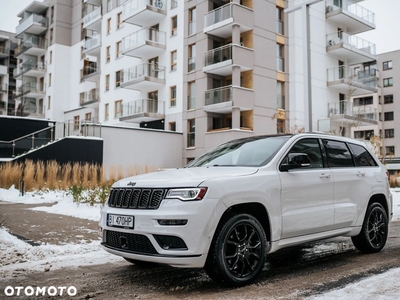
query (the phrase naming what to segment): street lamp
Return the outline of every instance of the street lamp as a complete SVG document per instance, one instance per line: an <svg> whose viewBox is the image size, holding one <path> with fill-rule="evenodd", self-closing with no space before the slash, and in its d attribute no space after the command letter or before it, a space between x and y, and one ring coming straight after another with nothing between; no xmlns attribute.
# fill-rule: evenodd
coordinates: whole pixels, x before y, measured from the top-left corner
<svg viewBox="0 0 400 300"><path fill-rule="evenodd" d="M319 2L325 1L323 0L304 0L304 1L290 8L285 9L284 12L289 14L290 13L300 10L302 11L303 22L302 26L303 44L303 57L304 97L304 103L305 125L305 132L309 132L312 131L312 98L311 75L310 45L310 21L309 6Z"/></svg>

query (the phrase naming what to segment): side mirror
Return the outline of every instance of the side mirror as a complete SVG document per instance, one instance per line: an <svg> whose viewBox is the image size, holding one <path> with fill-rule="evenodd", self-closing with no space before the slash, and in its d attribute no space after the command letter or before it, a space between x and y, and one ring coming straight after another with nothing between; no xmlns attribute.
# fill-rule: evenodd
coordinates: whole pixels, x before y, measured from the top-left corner
<svg viewBox="0 0 400 300"><path fill-rule="evenodd" d="M287 157L285 162L281 164L280 169L280 171L287 171L293 169L308 167L310 166L310 160L307 154L301 153L288 153Z"/></svg>

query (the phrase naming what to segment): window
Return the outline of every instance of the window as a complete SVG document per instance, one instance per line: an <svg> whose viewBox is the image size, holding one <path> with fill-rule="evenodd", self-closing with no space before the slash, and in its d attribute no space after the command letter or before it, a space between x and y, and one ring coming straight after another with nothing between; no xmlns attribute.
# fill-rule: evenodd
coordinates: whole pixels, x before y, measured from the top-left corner
<svg viewBox="0 0 400 300"><path fill-rule="evenodd" d="M53 28L51 28L50 31L50 38L49 36L50 41L50 45L54 44L53 43Z"/></svg>
<svg viewBox="0 0 400 300"><path fill-rule="evenodd" d="M279 7L276 7L276 15L277 25L276 31L277 33L283 35L284 33L284 29L283 31L284 26L283 19L283 9Z"/></svg>
<svg viewBox="0 0 400 300"><path fill-rule="evenodd" d="M115 105L114 112L115 110L114 118L118 118L122 116L122 100L117 100L119 101L115 101Z"/></svg>
<svg viewBox="0 0 400 300"><path fill-rule="evenodd" d="M53 63L52 62L52 51L50 51L49 54L49 64Z"/></svg>
<svg viewBox="0 0 400 300"><path fill-rule="evenodd" d="M169 130L172 131L176 131L176 122L170 122L169 125Z"/></svg>
<svg viewBox="0 0 400 300"><path fill-rule="evenodd" d="M394 129L386 129L384 130L385 136L385 138L394 138Z"/></svg>
<svg viewBox="0 0 400 300"><path fill-rule="evenodd" d="M307 154L310 160L310 165L307 169L316 168L323 168L323 158L320 146L318 139L303 139L299 141L290 149L290 150L288 154L295 153L302 153ZM283 159L283 164L289 164L288 157L285 157L284 161Z"/></svg>
<svg viewBox="0 0 400 300"><path fill-rule="evenodd" d="M170 105L171 107L175 107L176 105L176 86L171 86L170 89Z"/></svg>
<svg viewBox="0 0 400 300"><path fill-rule="evenodd" d="M284 70L284 45L277 43L276 46L277 62L276 60L277 66L277 71L279 71L283 72Z"/></svg>
<svg viewBox="0 0 400 300"><path fill-rule="evenodd" d="M116 71L115 87L119 87L121 82L122 71L120 70L121 71Z"/></svg>
<svg viewBox="0 0 400 300"><path fill-rule="evenodd" d="M91 121L92 119L92 113L86 113L85 116L85 121Z"/></svg>
<svg viewBox="0 0 400 300"><path fill-rule="evenodd" d="M80 118L79 116L74 116L74 130L79 130Z"/></svg>
<svg viewBox="0 0 400 300"><path fill-rule="evenodd" d="M188 31L188 35L192 35L196 33L196 7L189 9L188 21L189 21Z"/></svg>
<svg viewBox="0 0 400 300"><path fill-rule="evenodd" d="M389 104L393 103L393 94L389 95L384 95L384 104Z"/></svg>
<svg viewBox="0 0 400 300"><path fill-rule="evenodd" d="M328 140L323 140L323 142L327 151L327 153L328 163L329 167L352 167L354 166L352 157L345 143L343 142Z"/></svg>
<svg viewBox="0 0 400 300"><path fill-rule="evenodd" d="M373 104L373 97L371 96L367 96L369 97L354 98L353 101L354 106L360 106L369 105Z"/></svg>
<svg viewBox="0 0 400 300"><path fill-rule="evenodd" d="M107 46L106 49L106 63L109 63L110 61L110 46Z"/></svg>
<svg viewBox="0 0 400 300"><path fill-rule="evenodd" d="M187 145L188 149L190 147L195 147L195 121L194 119L190 119L189 121L188 119L188 130Z"/></svg>
<svg viewBox="0 0 400 300"><path fill-rule="evenodd" d="M171 18L171 36L176 36L177 34L177 16L175 16Z"/></svg>
<svg viewBox="0 0 400 300"><path fill-rule="evenodd" d="M176 50L171 52L171 61L170 70L172 71L176 71L177 69L177 52Z"/></svg>
<svg viewBox="0 0 400 300"><path fill-rule="evenodd" d="M188 82L188 99L187 108L188 110L193 109L195 109L195 100L196 88L195 81L190 81L192 82Z"/></svg>
<svg viewBox="0 0 400 300"><path fill-rule="evenodd" d="M118 58L122 56L122 41L118 41L116 44L116 58Z"/></svg>
<svg viewBox="0 0 400 300"><path fill-rule="evenodd" d="M85 94L86 93L82 92L79 94L80 98L80 105L81 105L85 102L85 98L84 100L85 96L84 98Z"/></svg>
<svg viewBox="0 0 400 300"><path fill-rule="evenodd" d="M277 132L278 134L282 133L282 134L286 132L285 127L285 120L283 119L277 119Z"/></svg>
<svg viewBox="0 0 400 300"><path fill-rule="evenodd" d="M107 19L107 34L108 36L111 32L111 18Z"/></svg>
<svg viewBox="0 0 400 300"><path fill-rule="evenodd" d="M50 23L51 25L54 21L54 6L51 7L50 19Z"/></svg>
<svg viewBox="0 0 400 300"><path fill-rule="evenodd" d="M384 79L383 80L383 86L385 87L389 87L393 86L393 78L386 78Z"/></svg>
<svg viewBox="0 0 400 300"><path fill-rule="evenodd" d="M104 120L107 121L109 120L109 103L106 103L105 105L105 109Z"/></svg>
<svg viewBox="0 0 400 300"><path fill-rule="evenodd" d="M122 21L122 12L121 12L117 14L117 29L123 28L124 27L124 23Z"/></svg>
<svg viewBox="0 0 400 300"><path fill-rule="evenodd" d="M189 56L188 63L188 72L195 70L196 66L196 44L190 44L188 48L188 58Z"/></svg>
<svg viewBox="0 0 400 300"><path fill-rule="evenodd" d="M110 76L108 73L105 77L105 91L109 91L110 80Z"/></svg>
<svg viewBox="0 0 400 300"><path fill-rule="evenodd" d="M385 112L384 115L384 121L390 121L394 120L394 112Z"/></svg>
<svg viewBox="0 0 400 300"><path fill-rule="evenodd" d="M49 110L51 106L51 96L48 96L47 109Z"/></svg>
<svg viewBox="0 0 400 300"><path fill-rule="evenodd" d="M368 130L364 131L354 131L354 138L357 139L370 140L371 137L374 136L374 130Z"/></svg>
<svg viewBox="0 0 400 300"><path fill-rule="evenodd" d="M384 62L383 63L383 70L388 70L392 69L393 66L392 61L386 61Z"/></svg>
<svg viewBox="0 0 400 300"><path fill-rule="evenodd" d="M80 54L81 59L84 59L85 57L84 51L85 49L82 45L81 48L81 56Z"/></svg>
<svg viewBox="0 0 400 300"><path fill-rule="evenodd" d="M385 147L386 155L393 155L395 154L395 150L394 146L387 146Z"/></svg>
<svg viewBox="0 0 400 300"><path fill-rule="evenodd" d="M363 147L362 146L349 143L349 146L352 152L356 166L377 166L376 162L368 151Z"/></svg>
<svg viewBox="0 0 400 300"><path fill-rule="evenodd" d="M280 109L285 109L285 103L284 86L284 82L278 81L277 82L277 108Z"/></svg>
<svg viewBox="0 0 400 300"><path fill-rule="evenodd" d="M52 80L52 75L53 74L49 73L48 80L48 85L50 88Z"/></svg>

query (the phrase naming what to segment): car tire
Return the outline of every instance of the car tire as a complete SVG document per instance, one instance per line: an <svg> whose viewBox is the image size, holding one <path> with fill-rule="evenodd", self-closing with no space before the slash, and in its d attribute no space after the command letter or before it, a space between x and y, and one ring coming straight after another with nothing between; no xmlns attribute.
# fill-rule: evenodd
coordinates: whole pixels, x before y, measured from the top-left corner
<svg viewBox="0 0 400 300"><path fill-rule="evenodd" d="M368 208L363 223L361 231L357 236L352 237L352 241L355 247L360 251L366 253L373 253L381 251L385 244L387 240L388 234L388 220L387 213L380 203L372 203Z"/></svg>
<svg viewBox="0 0 400 300"><path fill-rule="evenodd" d="M126 261L135 265L139 267L146 268L150 268L158 266L156 265L158 264L153 262L143 261L137 260L124 257L123 257Z"/></svg>
<svg viewBox="0 0 400 300"><path fill-rule="evenodd" d="M262 270L266 259L266 251L267 239L264 229L260 223L254 216L247 214L238 214L232 216L220 226L219 225L213 239L205 266L205 269L210 278L219 283L228 286L235 286L235 287L247 285L256 279Z"/></svg>

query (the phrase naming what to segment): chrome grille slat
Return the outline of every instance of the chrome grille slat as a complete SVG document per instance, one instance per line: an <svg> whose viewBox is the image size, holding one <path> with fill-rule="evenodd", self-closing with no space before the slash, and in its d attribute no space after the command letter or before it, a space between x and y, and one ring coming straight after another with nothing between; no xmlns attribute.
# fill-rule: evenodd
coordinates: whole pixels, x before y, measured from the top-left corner
<svg viewBox="0 0 400 300"><path fill-rule="evenodd" d="M138 209L158 209L166 193L167 189L137 188L112 188L110 192L108 204L111 207L121 208Z"/></svg>

